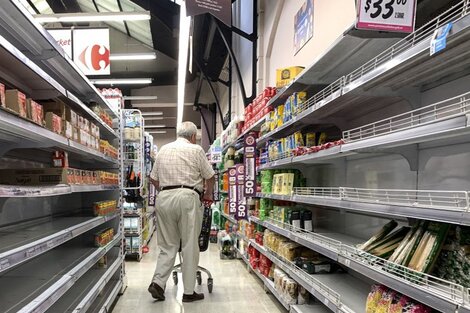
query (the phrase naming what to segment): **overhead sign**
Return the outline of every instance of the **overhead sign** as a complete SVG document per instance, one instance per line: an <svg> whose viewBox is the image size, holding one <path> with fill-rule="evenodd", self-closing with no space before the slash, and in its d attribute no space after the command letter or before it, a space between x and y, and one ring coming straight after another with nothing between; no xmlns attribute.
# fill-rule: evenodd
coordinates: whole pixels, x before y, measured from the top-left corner
<svg viewBox="0 0 470 313"><path fill-rule="evenodd" d="M244 165L242 164L237 164L236 167L236 176L237 194L236 219L238 220L247 219L246 196L245 198L244 191L244 180L245 176Z"/></svg>
<svg viewBox="0 0 470 313"><path fill-rule="evenodd" d="M237 197L237 186L236 181L237 175L237 171L235 167L231 167L228 171L229 179L229 191L228 195L229 201L229 214L233 215L237 213L237 202L238 204Z"/></svg>
<svg viewBox="0 0 470 313"><path fill-rule="evenodd" d="M359 0L358 5L358 17L356 25L357 29L363 29L410 33L414 31L416 6L416 0Z"/></svg>
<svg viewBox="0 0 470 313"><path fill-rule="evenodd" d="M245 197L256 197L256 136L252 133L250 133L244 136L244 165L245 171L244 192Z"/></svg>
<svg viewBox="0 0 470 313"><path fill-rule="evenodd" d="M187 16L194 16L207 13L211 14L224 23L229 26L233 25L232 24L231 19L232 0L185 0Z"/></svg>
<svg viewBox="0 0 470 313"><path fill-rule="evenodd" d="M70 29L48 29L49 32L56 41L58 45L62 48L68 57L72 59L73 58L72 51L72 30Z"/></svg>
<svg viewBox="0 0 470 313"><path fill-rule="evenodd" d="M82 70L85 75L110 75L110 62L109 58L110 54L109 33L109 29L105 28L92 29L88 28L86 29L73 29L73 58L78 67Z"/></svg>

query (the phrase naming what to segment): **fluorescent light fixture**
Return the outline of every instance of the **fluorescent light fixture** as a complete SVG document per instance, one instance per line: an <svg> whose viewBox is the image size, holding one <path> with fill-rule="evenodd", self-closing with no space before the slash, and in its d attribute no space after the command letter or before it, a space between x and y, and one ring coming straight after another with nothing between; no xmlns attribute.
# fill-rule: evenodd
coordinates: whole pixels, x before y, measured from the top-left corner
<svg viewBox="0 0 470 313"><path fill-rule="evenodd" d="M124 21L132 21L151 20L150 11L143 11L141 12L112 12L90 13L72 13L50 14L37 14L33 15L36 21L40 23L48 23L71 22L101 22Z"/></svg>
<svg viewBox="0 0 470 313"><path fill-rule="evenodd" d="M156 59L156 54L155 52L152 52L148 53L139 53L119 54L111 54L109 58L112 61L122 61L141 60L151 60Z"/></svg>
<svg viewBox="0 0 470 313"><path fill-rule="evenodd" d="M190 28L191 18L186 16L186 7L185 3L180 3L180 8L179 43L178 66L178 79L177 102L177 124L181 123L183 120L184 103L185 93L186 76L188 56L189 34Z"/></svg>
<svg viewBox="0 0 470 313"><path fill-rule="evenodd" d="M146 124L145 129L154 128L164 128L167 126L162 124L160 125L147 125Z"/></svg>
<svg viewBox="0 0 470 313"><path fill-rule="evenodd" d="M157 120L162 120L165 118L163 117L159 116L161 117L144 117L145 122L146 121Z"/></svg>
<svg viewBox="0 0 470 313"><path fill-rule="evenodd" d="M143 111L142 116L159 116L163 115L163 112L158 111L156 112L144 112Z"/></svg>
<svg viewBox="0 0 470 313"><path fill-rule="evenodd" d="M165 134L168 132L165 130L159 130L157 131L148 131L148 133L153 134Z"/></svg>
<svg viewBox="0 0 470 313"><path fill-rule="evenodd" d="M148 84L152 83L152 79L150 78L131 78L127 79L90 79L91 83L98 85L115 85L134 84Z"/></svg>
<svg viewBox="0 0 470 313"><path fill-rule="evenodd" d="M126 100L143 100L141 101L150 100L156 100L159 98L156 96L123 96L123 99Z"/></svg>

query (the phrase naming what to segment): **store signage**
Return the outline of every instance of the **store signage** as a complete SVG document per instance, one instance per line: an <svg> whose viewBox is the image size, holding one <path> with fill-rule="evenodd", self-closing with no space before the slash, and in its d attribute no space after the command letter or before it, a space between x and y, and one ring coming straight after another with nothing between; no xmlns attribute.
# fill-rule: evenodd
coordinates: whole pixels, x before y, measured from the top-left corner
<svg viewBox="0 0 470 313"><path fill-rule="evenodd" d="M313 13L314 5L313 0L306 0L302 6L294 17L294 55L298 53L307 42L313 37L314 17L314 11Z"/></svg>
<svg viewBox="0 0 470 313"><path fill-rule="evenodd" d="M218 146L213 146L215 147L211 147L210 157L210 161L212 164L216 164L221 162L222 160L222 148Z"/></svg>
<svg viewBox="0 0 470 313"><path fill-rule="evenodd" d="M78 67L82 70L85 75L110 75L110 62L109 58L110 54L109 33L109 29L105 28L97 28L93 29L88 28L84 29L73 29L73 58Z"/></svg>
<svg viewBox="0 0 470 313"><path fill-rule="evenodd" d="M355 26L359 29L378 30L384 31L409 33L414 32L416 8L416 0L359 0L358 5L358 18Z"/></svg>
<svg viewBox="0 0 470 313"><path fill-rule="evenodd" d="M247 219L247 214L246 199L244 193L244 186L245 174L244 165L242 164L238 164L236 165L236 169L237 199L237 206L236 219L238 220Z"/></svg>
<svg viewBox="0 0 470 313"><path fill-rule="evenodd" d="M256 181L256 138L253 132L248 134L244 136L244 165L245 171L244 192L245 197L252 197L256 196L256 188L257 190Z"/></svg>
<svg viewBox="0 0 470 313"><path fill-rule="evenodd" d="M62 48L68 57L72 59L73 55L72 54L72 30L70 29L48 29L49 32L56 41L58 45Z"/></svg>
<svg viewBox="0 0 470 313"><path fill-rule="evenodd" d="M229 177L229 191L228 195L229 201L229 214L236 214L237 212L237 202L238 204L237 197L237 186L236 181L237 175L237 171L235 167L231 167L228 171Z"/></svg>
<svg viewBox="0 0 470 313"><path fill-rule="evenodd" d="M453 23L449 23L441 27L435 31L432 37L430 47L430 54L431 56L445 49L446 48L447 38L452 28Z"/></svg>
<svg viewBox="0 0 470 313"><path fill-rule="evenodd" d="M215 172L214 179L215 177L215 182L213 192L213 199L215 202L220 201L220 183L219 178L220 180L220 175L219 170L216 169Z"/></svg>
<svg viewBox="0 0 470 313"><path fill-rule="evenodd" d="M231 16L232 2L231 0L186 0L186 6L187 16L194 16L207 13L211 14L224 23L229 26L232 26Z"/></svg>
<svg viewBox="0 0 470 313"><path fill-rule="evenodd" d="M117 88L105 88L101 89L98 89L103 96L107 101L114 112L119 112L119 110L124 108L124 104L123 95L121 90Z"/></svg>

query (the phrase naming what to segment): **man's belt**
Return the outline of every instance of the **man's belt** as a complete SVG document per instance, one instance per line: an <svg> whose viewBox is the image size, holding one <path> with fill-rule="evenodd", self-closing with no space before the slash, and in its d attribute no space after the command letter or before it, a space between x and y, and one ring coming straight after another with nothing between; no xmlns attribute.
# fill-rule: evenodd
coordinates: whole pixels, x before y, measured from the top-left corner
<svg viewBox="0 0 470 313"><path fill-rule="evenodd" d="M161 187L161 191L175 189L181 189L179 188L189 189L195 191L200 196L202 196L202 194L196 187L192 187L184 185L172 185L174 186L169 186Z"/></svg>

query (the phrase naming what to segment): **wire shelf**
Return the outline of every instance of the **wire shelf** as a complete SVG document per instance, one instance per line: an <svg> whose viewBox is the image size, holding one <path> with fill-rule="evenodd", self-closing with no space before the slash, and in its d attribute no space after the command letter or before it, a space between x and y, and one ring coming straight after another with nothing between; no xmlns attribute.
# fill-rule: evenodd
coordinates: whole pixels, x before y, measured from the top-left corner
<svg viewBox="0 0 470 313"><path fill-rule="evenodd" d="M341 77L331 84L313 96L303 103L298 106L294 111L294 117L300 114L308 109L313 107L315 111L316 110L321 107L325 104L327 98L341 91L344 86L344 77Z"/></svg>
<svg viewBox="0 0 470 313"><path fill-rule="evenodd" d="M285 151L281 153L279 153L274 157L270 157L269 160L271 162L280 160L292 157L294 156L293 151Z"/></svg>
<svg viewBox="0 0 470 313"><path fill-rule="evenodd" d="M347 142L351 142L380 136L428 124L442 120L464 115L470 112L470 92L467 92L458 96L405 113L398 115L343 132L343 139Z"/></svg>
<svg viewBox="0 0 470 313"><path fill-rule="evenodd" d="M469 193L464 191L419 190L383 189L371 189L343 187L333 187L329 188L323 187L296 187L294 190L294 196L305 196L321 198L329 198L348 201L373 203L395 205L403 205L411 207L418 207L451 211L468 212L470 206Z"/></svg>
<svg viewBox="0 0 470 313"><path fill-rule="evenodd" d="M295 239L292 237L297 237L316 245L319 245L337 254L342 244L341 242L319 234L313 232L307 231L303 229L287 223L269 217L265 221L285 230L288 234L289 239Z"/></svg>
<svg viewBox="0 0 470 313"><path fill-rule="evenodd" d="M346 76L344 80L346 85L362 77L366 74L374 70L381 65L395 58L399 54L411 48L427 38L433 35L434 31L438 29L449 22L453 22L465 16L469 13L470 1L466 0L463 0L432 20L410 34L381 53Z"/></svg>
<svg viewBox="0 0 470 313"><path fill-rule="evenodd" d="M393 277L393 279L398 280L412 288L417 288L430 294L457 304L463 303L464 299L464 287L460 285L420 272L405 267L375 256L353 247L343 244L340 250L340 254L349 260L359 263L380 274Z"/></svg>
<svg viewBox="0 0 470 313"><path fill-rule="evenodd" d="M341 298L340 294L336 292L312 276L308 274L292 262L279 255L267 247L264 247L268 257L275 263L281 267L282 269L287 271L290 276L294 275L298 277L306 283L307 283L309 287L314 289L319 293L326 299L337 307L341 307Z"/></svg>

